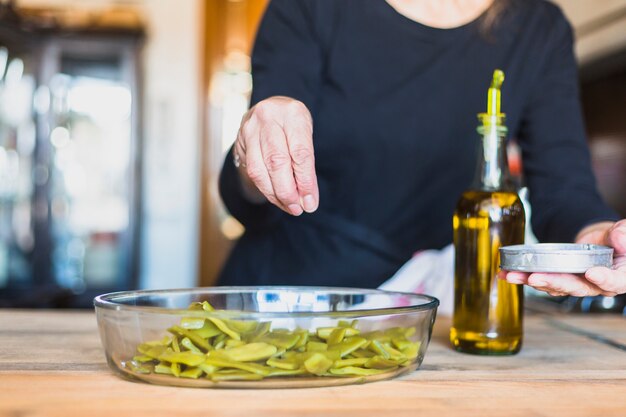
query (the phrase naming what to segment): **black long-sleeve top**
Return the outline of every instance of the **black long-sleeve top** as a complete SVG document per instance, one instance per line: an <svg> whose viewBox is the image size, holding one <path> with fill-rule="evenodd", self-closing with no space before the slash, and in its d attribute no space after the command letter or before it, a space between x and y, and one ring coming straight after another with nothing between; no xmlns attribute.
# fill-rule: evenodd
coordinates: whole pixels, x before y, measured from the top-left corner
<svg viewBox="0 0 626 417"><path fill-rule="evenodd" d="M602 202L595 187L580 108L571 28L559 8L543 0L508 0L508 7L488 34L482 28L482 18L453 29L435 29L406 18L383 0L272 0L259 28L252 58L253 90L251 105L277 94L301 100L311 111L314 122L313 136L321 203L317 212L294 218L269 204L253 204L245 199L231 155L227 156L220 178L220 191L227 208L247 228L221 273L220 284L282 284L375 287L391 276L417 250L442 247L452 241L451 218L458 198L471 183L477 158L476 114L486 107L486 90L495 67L505 70L506 78L501 96L510 136L518 139L522 149L524 174L533 208L532 226L542 241L571 241L582 227L596 221L617 219L617 215Z"/></svg>

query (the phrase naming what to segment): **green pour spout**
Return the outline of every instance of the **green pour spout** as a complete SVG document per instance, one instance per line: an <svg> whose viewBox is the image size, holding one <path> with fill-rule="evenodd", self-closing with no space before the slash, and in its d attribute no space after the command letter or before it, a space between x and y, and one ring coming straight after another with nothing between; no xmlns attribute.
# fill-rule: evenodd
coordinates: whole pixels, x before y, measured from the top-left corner
<svg viewBox="0 0 626 417"><path fill-rule="evenodd" d="M492 80L487 95L487 112L478 114L478 117L484 129L485 128L494 125L501 129L505 129L504 122L505 114L501 112L501 87L504 81L504 72L499 69L495 69L493 75Z"/></svg>

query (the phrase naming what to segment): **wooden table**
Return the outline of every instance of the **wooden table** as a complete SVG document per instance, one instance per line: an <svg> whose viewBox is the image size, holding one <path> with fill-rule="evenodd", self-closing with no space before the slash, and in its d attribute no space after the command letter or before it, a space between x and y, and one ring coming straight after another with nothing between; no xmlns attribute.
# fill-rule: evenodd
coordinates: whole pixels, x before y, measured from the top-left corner
<svg viewBox="0 0 626 417"><path fill-rule="evenodd" d="M330 388L279 390L223 390L174 388L129 382L119 378L107 369L101 348L94 314L88 312L30 311L0 310L0 416L13 417L62 416L260 416L367 416L382 415L403 416L472 416L525 417L544 416L626 417L626 319L616 316L585 316L527 315L525 348L516 357L482 357L460 354L450 350L447 340L449 320L442 317L438 319L431 345L420 370L395 380L362 385Z"/></svg>

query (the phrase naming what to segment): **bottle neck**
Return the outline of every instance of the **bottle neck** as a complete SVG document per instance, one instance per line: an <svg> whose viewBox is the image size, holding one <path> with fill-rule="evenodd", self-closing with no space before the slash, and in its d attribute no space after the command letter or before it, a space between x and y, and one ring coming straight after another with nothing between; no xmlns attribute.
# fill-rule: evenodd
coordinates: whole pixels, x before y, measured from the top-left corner
<svg viewBox="0 0 626 417"><path fill-rule="evenodd" d="M481 136L481 144L479 150L477 171L473 183L475 189L487 191L514 191L515 189L511 175L508 166L505 138L506 134L506 128L494 124L478 127L478 132Z"/></svg>

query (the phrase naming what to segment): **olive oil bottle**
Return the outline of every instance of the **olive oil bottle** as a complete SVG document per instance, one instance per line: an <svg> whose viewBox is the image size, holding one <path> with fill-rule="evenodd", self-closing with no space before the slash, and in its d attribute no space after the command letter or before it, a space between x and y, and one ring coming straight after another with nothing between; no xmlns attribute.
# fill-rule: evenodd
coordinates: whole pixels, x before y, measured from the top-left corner
<svg viewBox="0 0 626 417"><path fill-rule="evenodd" d="M477 130L481 138L478 166L473 185L460 196L453 219L455 255L455 297L453 322L450 335L451 342L456 350L469 353L488 355L500 355L515 354L520 350L522 341L523 295L522 285L514 285L498 279L496 275L499 269L499 247L524 242L525 218L524 210L509 172L506 156L505 138L507 131L504 123L505 115L500 112L500 89L504 79L503 71L495 70L488 94L487 112L478 115L480 124Z"/></svg>

